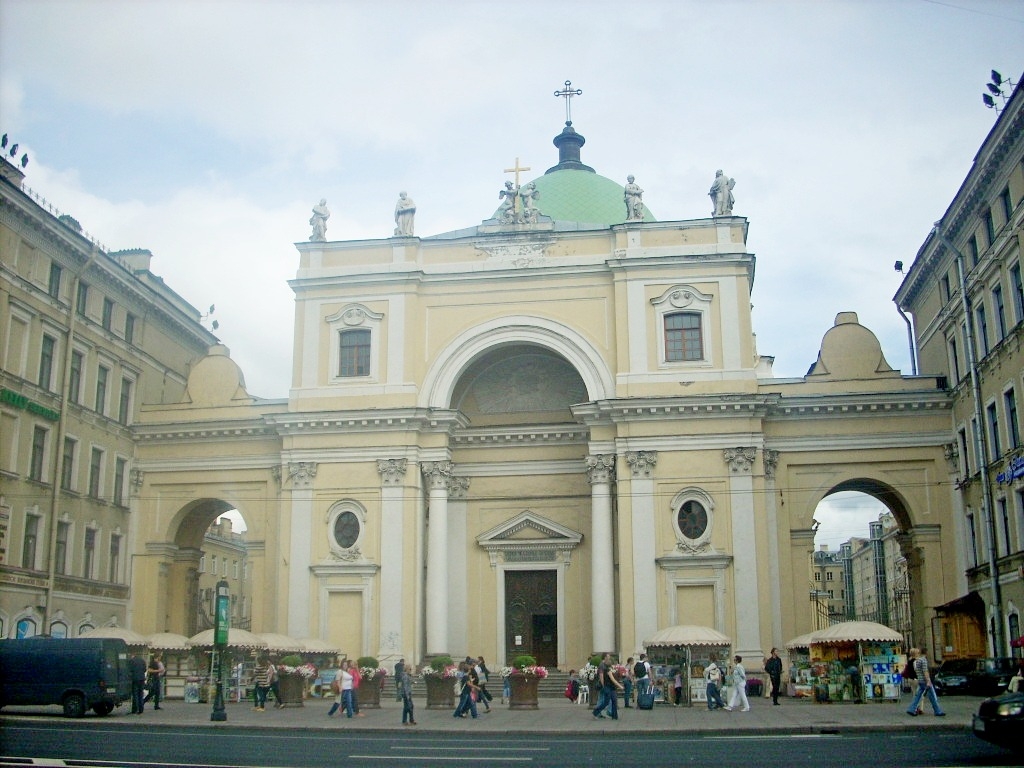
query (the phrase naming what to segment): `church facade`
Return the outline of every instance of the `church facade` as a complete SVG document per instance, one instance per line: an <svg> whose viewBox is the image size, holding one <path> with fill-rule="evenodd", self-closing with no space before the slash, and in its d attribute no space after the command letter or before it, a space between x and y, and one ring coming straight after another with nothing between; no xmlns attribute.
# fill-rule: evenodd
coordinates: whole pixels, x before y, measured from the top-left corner
<svg viewBox="0 0 1024 768"><path fill-rule="evenodd" d="M479 654L502 663L526 651L548 666L577 667L596 651L632 655L659 629L680 624L708 625L730 636L737 654L759 661L769 648L813 629L811 561L816 506L831 493L854 489L876 496L893 513L908 566L913 643L929 643L933 610L964 591L953 531L948 398L936 376L905 376L888 366L876 337L850 312L839 312L807 376L780 380L757 349L751 315L755 257L747 248L747 221L728 205L706 219L659 222L634 194L581 163L582 137L568 123L557 139L559 164L511 192L521 196L475 227L419 238L404 219L393 238L353 241L312 240L298 245L292 386L287 400L254 399L224 347L216 346L192 369L182 403L141 408L137 425L135 520L145 521L136 539L132 593L132 627L141 632L190 632L204 531L219 514L235 507L246 520L254 630L330 640L350 654L389 658Z"/></svg>

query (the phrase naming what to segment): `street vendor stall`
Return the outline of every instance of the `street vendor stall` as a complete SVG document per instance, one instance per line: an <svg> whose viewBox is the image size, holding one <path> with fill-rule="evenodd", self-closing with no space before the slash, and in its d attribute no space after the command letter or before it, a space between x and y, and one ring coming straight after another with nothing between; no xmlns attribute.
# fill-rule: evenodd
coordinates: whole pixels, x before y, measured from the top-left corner
<svg viewBox="0 0 1024 768"><path fill-rule="evenodd" d="M815 633L809 633L792 639L785 646L789 655L789 676L787 686L787 696L799 698L811 697L813 693L813 687L811 682L812 674L810 659L810 642Z"/></svg>
<svg viewBox="0 0 1024 768"><path fill-rule="evenodd" d="M839 701L895 701L899 699L902 678L901 673L906 662L902 635L891 628L872 622L855 621L838 623L812 634L810 644L811 683L814 687L815 700L820 702Z"/></svg>
<svg viewBox="0 0 1024 768"><path fill-rule="evenodd" d="M167 632L154 633L148 637L150 649L155 653L161 653L165 667L165 681L164 698L180 698L189 701L198 701L199 693L199 678L196 673L196 664L188 645L188 638L183 635Z"/></svg>
<svg viewBox="0 0 1024 768"><path fill-rule="evenodd" d="M695 702L706 702L706 685L704 679L704 672L712 657L723 667L731 657L731 638L709 627L694 625L680 625L660 630L643 644L656 677L657 691L656 701L671 702L672 674L674 669L680 669L684 678L683 693L684 703L691 705Z"/></svg>

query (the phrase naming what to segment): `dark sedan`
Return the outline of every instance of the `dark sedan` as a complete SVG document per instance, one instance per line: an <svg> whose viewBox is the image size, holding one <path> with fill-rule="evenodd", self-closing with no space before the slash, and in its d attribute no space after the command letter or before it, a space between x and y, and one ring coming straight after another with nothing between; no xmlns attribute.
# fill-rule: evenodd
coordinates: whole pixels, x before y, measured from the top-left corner
<svg viewBox="0 0 1024 768"><path fill-rule="evenodd" d="M977 713L972 717L972 729L975 735L985 740L1016 752L1024 754L1024 692L1018 692L984 700L981 704Z"/></svg>
<svg viewBox="0 0 1024 768"><path fill-rule="evenodd" d="M982 658L978 659L963 659L945 660L933 675L933 682L937 693L944 695L960 693L989 696L997 695L1005 691L1018 663L1016 659L1008 658Z"/></svg>

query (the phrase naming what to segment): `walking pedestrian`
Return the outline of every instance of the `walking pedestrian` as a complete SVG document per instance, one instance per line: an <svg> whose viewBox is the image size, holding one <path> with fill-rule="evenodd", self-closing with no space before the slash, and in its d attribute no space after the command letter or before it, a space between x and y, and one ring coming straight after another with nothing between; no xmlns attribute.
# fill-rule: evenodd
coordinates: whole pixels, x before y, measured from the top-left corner
<svg viewBox="0 0 1024 768"><path fill-rule="evenodd" d="M716 662L716 656L712 653L708 667L705 670L706 694L707 706L709 711L716 709L724 709L726 705L722 699L720 693L720 685L722 681L722 673Z"/></svg>
<svg viewBox="0 0 1024 768"><path fill-rule="evenodd" d="M738 655L734 657L734 666L731 673L732 681L732 691L730 697L729 705L724 708L728 711L735 709L738 704L742 704L740 711L745 712L750 710L750 706L746 693L746 675L745 670L742 664L742 657Z"/></svg>
<svg viewBox="0 0 1024 768"><path fill-rule="evenodd" d="M402 723L406 726L415 726L417 724L414 718L414 706L412 696L412 677L403 659L401 663L396 665L396 674L398 678L398 687L401 694L403 706L402 717Z"/></svg>
<svg viewBox="0 0 1024 768"><path fill-rule="evenodd" d="M914 658L914 670L917 676L918 686L916 694L906 713L912 716L918 716L918 705L926 694L935 716L945 716L945 712L940 707L931 677L927 657L924 651L918 648L912 648L910 653Z"/></svg>
<svg viewBox="0 0 1024 768"><path fill-rule="evenodd" d="M611 719L618 720L618 713L617 692L623 688L615 677L610 653L605 653L601 663L598 668L598 682L600 693L598 705L592 712L594 718L600 719L604 718L603 712L607 707Z"/></svg>
<svg viewBox="0 0 1024 768"><path fill-rule="evenodd" d="M777 649L773 647L770 652L770 656L765 660L764 665L765 672L768 674L771 682L771 697L774 705L780 705L778 700L780 693L781 685L782 663L781 658L779 657Z"/></svg>

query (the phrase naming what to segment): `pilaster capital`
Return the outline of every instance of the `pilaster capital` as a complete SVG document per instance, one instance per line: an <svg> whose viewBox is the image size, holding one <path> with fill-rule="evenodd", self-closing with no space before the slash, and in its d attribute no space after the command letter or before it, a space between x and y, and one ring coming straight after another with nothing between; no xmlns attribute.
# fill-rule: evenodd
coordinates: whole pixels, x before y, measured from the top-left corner
<svg viewBox="0 0 1024 768"><path fill-rule="evenodd" d="M752 470L752 466L756 455L756 449L752 447L738 447L731 449L725 449L723 452L723 458L729 467L730 472L734 474L750 474Z"/></svg>
<svg viewBox="0 0 1024 768"><path fill-rule="evenodd" d="M398 459L377 459L377 469L381 477L382 485L400 485L406 475L408 461L404 458Z"/></svg>
<svg viewBox="0 0 1024 768"><path fill-rule="evenodd" d="M779 451L770 449L764 449L762 453L764 466L765 479L774 480L778 463Z"/></svg>
<svg viewBox="0 0 1024 768"><path fill-rule="evenodd" d="M287 466L288 479L295 488L306 488L310 487L317 473L317 462L289 462Z"/></svg>
<svg viewBox="0 0 1024 768"><path fill-rule="evenodd" d="M626 461L630 468L633 477L650 477L657 462L657 451L630 451L625 454Z"/></svg>
<svg viewBox="0 0 1024 768"><path fill-rule="evenodd" d="M467 495L470 483L470 479L466 477L451 476L448 481L447 486L448 494L450 499L464 499Z"/></svg>

